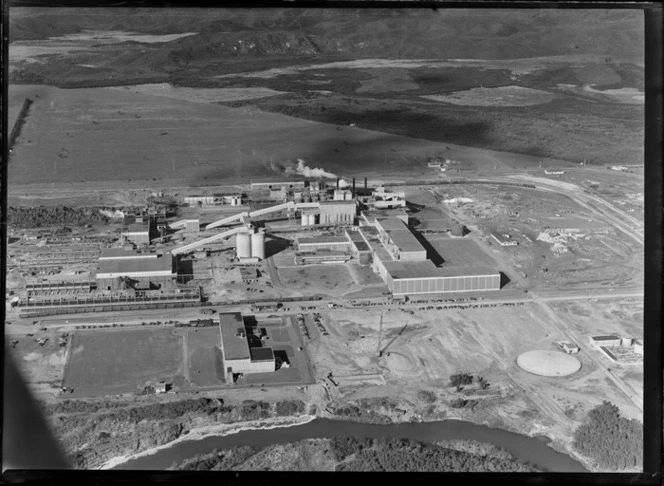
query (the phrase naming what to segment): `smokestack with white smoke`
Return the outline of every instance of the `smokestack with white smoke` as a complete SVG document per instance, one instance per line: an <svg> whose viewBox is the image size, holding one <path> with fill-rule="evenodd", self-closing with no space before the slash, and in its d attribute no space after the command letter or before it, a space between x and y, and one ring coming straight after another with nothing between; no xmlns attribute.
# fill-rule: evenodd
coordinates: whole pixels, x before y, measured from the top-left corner
<svg viewBox="0 0 664 486"><path fill-rule="evenodd" d="M305 161L298 158L298 164L295 170L296 173L305 177L312 178L323 178L334 179L339 177L335 174L327 171L321 168L312 168L306 165ZM348 187L348 184L345 180L341 179L339 181L339 187L342 188Z"/></svg>

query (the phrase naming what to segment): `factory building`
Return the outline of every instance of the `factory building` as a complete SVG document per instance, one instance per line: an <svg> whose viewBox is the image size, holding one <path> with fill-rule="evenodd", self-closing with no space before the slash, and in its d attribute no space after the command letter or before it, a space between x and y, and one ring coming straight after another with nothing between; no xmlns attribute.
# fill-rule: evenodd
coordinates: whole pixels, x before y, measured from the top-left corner
<svg viewBox="0 0 664 486"><path fill-rule="evenodd" d="M170 253L159 254L155 253L139 253L129 250L116 248L112 249L103 249L99 257L96 276L98 290L116 290L125 288L129 285L136 289L153 289L172 284L177 276L174 266L174 261Z"/></svg>
<svg viewBox="0 0 664 486"><path fill-rule="evenodd" d="M343 251L327 250L322 250L315 252L295 252L295 263L299 265L318 264L334 264L345 263L351 260L352 258L351 254Z"/></svg>
<svg viewBox="0 0 664 486"><path fill-rule="evenodd" d="M458 267L443 268L437 267L429 260L418 262L380 262L385 267L386 283L394 295L422 294L427 293L456 292L495 290L500 290L500 272L489 268L478 267L456 268Z"/></svg>
<svg viewBox="0 0 664 486"><path fill-rule="evenodd" d="M358 233L371 250L371 260L372 268L384 281L394 296L434 293L499 290L501 277L498 271L484 267L436 267L432 261L426 259L426 251L401 220L391 218L387 219L377 219L374 226L360 226Z"/></svg>
<svg viewBox="0 0 664 486"><path fill-rule="evenodd" d="M371 263L371 256L372 252L370 247L358 231L353 231L346 228L345 234L351 244L350 249L351 254L354 259L357 260L360 265L367 265Z"/></svg>
<svg viewBox="0 0 664 486"><path fill-rule="evenodd" d="M375 226L378 231L379 238L381 242L390 254L393 260L399 261L403 260L414 261L422 261L427 259L427 254L426 250L403 222L396 218L378 218L375 222Z"/></svg>
<svg viewBox="0 0 664 486"><path fill-rule="evenodd" d="M357 208L356 202L352 200L348 201L321 201L319 204L319 224L324 225L331 225L344 224L351 225L355 223Z"/></svg>
<svg viewBox="0 0 664 486"><path fill-rule="evenodd" d="M601 335L599 336L591 336L589 339L591 347L595 349L600 349L600 347L606 347L621 346L621 338L617 336L613 335Z"/></svg>
<svg viewBox="0 0 664 486"><path fill-rule="evenodd" d="M400 208L373 210L361 210L359 221L360 225L368 225L375 226L376 221L377 219L396 218L400 220L407 225L409 222L409 217L404 208L398 207Z"/></svg>
<svg viewBox="0 0 664 486"><path fill-rule="evenodd" d="M301 226L312 226L318 224L320 220L320 211L316 209L309 209L305 210L302 210L301 215Z"/></svg>
<svg viewBox="0 0 664 486"><path fill-rule="evenodd" d="M350 190L346 190L336 189L333 193L333 200L336 201L348 201L353 199L353 196L351 191Z"/></svg>
<svg viewBox="0 0 664 486"><path fill-rule="evenodd" d="M401 207L405 207L406 205L405 192L387 192L384 187L378 187L372 194L367 203L370 209L383 209Z"/></svg>
<svg viewBox="0 0 664 486"><path fill-rule="evenodd" d="M211 195L190 195L188 196L184 196L184 203L188 204L192 206L213 205L215 201L215 197Z"/></svg>
<svg viewBox="0 0 664 486"><path fill-rule="evenodd" d="M123 229L121 233L121 237L122 237L138 246L149 245L151 240L151 234L150 227L151 226L137 223L133 223L128 225Z"/></svg>
<svg viewBox="0 0 664 486"><path fill-rule="evenodd" d="M185 230L186 232L191 233L200 232L200 221L197 219L187 219L185 222Z"/></svg>
<svg viewBox="0 0 664 486"><path fill-rule="evenodd" d="M350 251L350 240L345 236L323 235L322 236L308 237L301 237L296 239L298 251L303 252L314 252L322 250L331 251L342 251L340 252Z"/></svg>
<svg viewBox="0 0 664 486"><path fill-rule="evenodd" d="M276 367L273 349L255 346L250 347L250 337L254 331L247 324L243 315L239 312L223 313L219 315L220 337L220 346L223 354L224 368L224 375L227 381L234 375L255 373L274 372Z"/></svg>
<svg viewBox="0 0 664 486"><path fill-rule="evenodd" d="M304 189L305 185L305 181L284 181L280 182L251 182L251 190L262 190L266 189L273 190L280 190L281 188L290 189L296 189L294 188Z"/></svg>

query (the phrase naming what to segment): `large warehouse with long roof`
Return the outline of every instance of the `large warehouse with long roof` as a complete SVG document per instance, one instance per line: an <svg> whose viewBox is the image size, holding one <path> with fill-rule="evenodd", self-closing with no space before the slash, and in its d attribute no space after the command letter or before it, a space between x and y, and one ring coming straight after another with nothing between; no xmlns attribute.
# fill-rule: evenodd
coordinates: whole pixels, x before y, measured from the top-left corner
<svg viewBox="0 0 664 486"><path fill-rule="evenodd" d="M373 268L381 277L394 295L401 295L454 292L500 290L501 272L485 266L438 267L428 258L426 250L401 219L392 218L376 218L374 225L361 227L359 233L372 250Z"/></svg>

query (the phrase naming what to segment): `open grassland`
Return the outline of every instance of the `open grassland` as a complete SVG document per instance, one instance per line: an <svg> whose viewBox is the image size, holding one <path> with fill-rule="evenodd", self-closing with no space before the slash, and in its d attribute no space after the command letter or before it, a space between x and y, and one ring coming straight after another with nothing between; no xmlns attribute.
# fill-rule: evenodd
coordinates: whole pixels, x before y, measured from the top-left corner
<svg viewBox="0 0 664 486"><path fill-rule="evenodd" d="M317 123L249 109L237 109L178 100L111 89L89 89L67 90L48 88L35 101L10 160L9 175L11 186L46 182L71 183L90 181L156 181L179 179L181 184L245 178L280 176L297 164L296 157L344 176L358 174L413 173L413 166L425 152L445 152L469 165L478 167L488 164L533 164L535 158L455 146L353 128L338 129L333 125Z"/></svg>
<svg viewBox="0 0 664 486"><path fill-rule="evenodd" d="M223 376L223 360L220 348L221 340L219 327L215 325L213 327L188 330L184 338L186 343L187 379L192 385L196 387L219 386L225 383Z"/></svg>
<svg viewBox="0 0 664 486"><path fill-rule="evenodd" d="M75 334L70 345L70 351L64 377L64 385L75 390L75 396L98 396L141 391L148 381L182 382L182 338L171 329L139 330L92 332L79 332Z"/></svg>
<svg viewBox="0 0 664 486"><path fill-rule="evenodd" d="M473 88L469 90L454 92L442 95L427 95L422 97L431 100L458 105L481 106L494 106L498 107L503 106L528 106L548 103L556 99L556 95L547 92L516 86L503 86L505 87L487 88Z"/></svg>

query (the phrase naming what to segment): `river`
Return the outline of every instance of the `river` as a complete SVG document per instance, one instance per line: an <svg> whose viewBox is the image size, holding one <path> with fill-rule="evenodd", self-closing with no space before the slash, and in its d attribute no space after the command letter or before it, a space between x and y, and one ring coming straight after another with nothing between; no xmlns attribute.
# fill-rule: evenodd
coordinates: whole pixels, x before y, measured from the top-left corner
<svg viewBox="0 0 664 486"><path fill-rule="evenodd" d="M540 440L500 429L491 428L463 421L453 420L434 422L379 425L318 418L302 425L260 430L245 430L225 436L211 436L196 440L186 440L175 443L173 446L158 450L153 454L134 459L117 466L115 469L142 470L165 470L175 462L180 462L195 455L209 452L213 450L245 445L260 446L293 442L310 438L331 438L337 436L353 436L361 438L404 438L416 441L429 442L458 439L470 440L491 443L508 451L519 460L524 461L550 472L588 472L580 463L568 456L552 449Z"/></svg>

